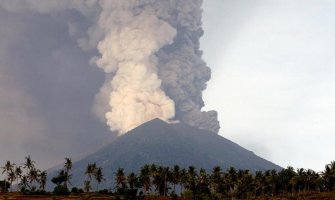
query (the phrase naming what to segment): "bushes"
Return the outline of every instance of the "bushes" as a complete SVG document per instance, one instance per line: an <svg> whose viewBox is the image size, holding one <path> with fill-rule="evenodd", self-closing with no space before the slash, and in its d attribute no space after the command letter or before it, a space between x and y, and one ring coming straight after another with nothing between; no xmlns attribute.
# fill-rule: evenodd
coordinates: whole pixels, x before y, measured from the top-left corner
<svg viewBox="0 0 335 200"><path fill-rule="evenodd" d="M23 188L22 187L21 191L23 194L28 195L45 195L49 193L44 190L30 190Z"/></svg>
<svg viewBox="0 0 335 200"><path fill-rule="evenodd" d="M53 195L69 195L70 193L69 189L66 187L62 185L59 185L55 187L53 191Z"/></svg>
<svg viewBox="0 0 335 200"><path fill-rule="evenodd" d="M83 189L79 188L79 189L76 187L74 187L71 189L71 193L74 194L79 194L84 192Z"/></svg>

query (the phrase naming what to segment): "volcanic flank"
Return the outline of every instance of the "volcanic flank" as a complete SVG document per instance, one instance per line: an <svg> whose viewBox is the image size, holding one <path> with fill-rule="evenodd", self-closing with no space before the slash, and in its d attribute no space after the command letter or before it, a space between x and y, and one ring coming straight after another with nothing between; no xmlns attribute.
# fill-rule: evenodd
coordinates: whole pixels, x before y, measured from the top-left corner
<svg viewBox="0 0 335 200"><path fill-rule="evenodd" d="M103 168L104 175L109 182L114 180L114 174L119 167L124 168L127 173L134 172L138 172L141 167L146 164L156 164L166 166L171 166L178 165L186 168L192 165L198 169L203 168L209 171L215 166L219 166L224 169L226 169L232 166L238 169L248 169L253 172L258 170L281 169L279 166L259 157L252 152L247 150L236 144L220 136L209 131L199 129L188 125L184 123L170 124L158 119L154 119L130 131L99 151L73 164L73 171L72 182L74 186L81 186L84 181L86 167L88 163L95 163Z"/></svg>

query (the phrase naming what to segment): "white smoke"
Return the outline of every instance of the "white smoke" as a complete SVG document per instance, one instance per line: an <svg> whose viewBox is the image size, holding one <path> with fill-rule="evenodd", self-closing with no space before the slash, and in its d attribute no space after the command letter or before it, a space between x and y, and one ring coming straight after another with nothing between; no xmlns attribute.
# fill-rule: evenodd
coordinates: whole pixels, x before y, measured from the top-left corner
<svg viewBox="0 0 335 200"><path fill-rule="evenodd" d="M63 10L76 10L89 18L97 19L87 31L87 37L77 39L79 45L84 51L89 51L96 47L101 55L91 59L91 63L102 69L107 76L104 84L97 95L93 110L102 120L106 121L112 131L116 131L122 134L135 127L154 118L159 118L166 121L177 120L202 129L217 133L220 128L216 111L203 112L201 110L204 105L202 98L202 91L206 89L206 84L211 75L210 69L202 59L202 53L200 49L199 40L203 33L201 26L202 9L201 11L202 0L59 0L55 1L37 0L4 0L0 2L0 7L10 11L18 11L29 10L41 13L51 14ZM69 24L69 32L75 37L75 30L73 24Z"/></svg>
<svg viewBox="0 0 335 200"><path fill-rule="evenodd" d="M109 102L110 110L105 115L107 123L112 131L118 131L122 134L149 120L156 118L160 118L167 121L175 116L174 102L161 90L161 81L158 77L157 72L157 60L155 53L165 45L171 43L176 34L176 30L167 23L159 19L154 15L143 12L136 15L129 10L128 1L109 0L100 2L103 9L99 22L100 27L106 32L106 36L98 45L98 49L102 56L96 60L97 66L103 69L107 73L113 73L114 76L110 82L111 88L109 95Z"/></svg>

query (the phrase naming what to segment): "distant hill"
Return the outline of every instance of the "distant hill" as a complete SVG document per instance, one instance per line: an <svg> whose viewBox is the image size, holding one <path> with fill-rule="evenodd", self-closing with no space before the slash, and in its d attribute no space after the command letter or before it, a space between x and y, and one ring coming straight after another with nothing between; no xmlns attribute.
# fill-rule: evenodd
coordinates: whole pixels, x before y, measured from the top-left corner
<svg viewBox="0 0 335 200"><path fill-rule="evenodd" d="M126 134L118 138L106 147L95 153L73 164L73 171L72 182L73 186L81 186L85 178L84 172L88 163L96 162L98 166L103 167L103 172L107 180L106 187L111 187L111 183L114 178L115 171L120 167L124 168L126 173L134 172L138 172L143 165L153 163L165 166L173 166L177 164L185 168L192 165L198 169L203 168L209 171L215 166L221 166L221 168L226 169L232 166L238 169L248 169L251 171L274 169L278 170L282 168L258 156L235 143L223 137L208 131L195 128L183 123L169 124L158 119L154 119L130 131ZM55 176L55 172L51 172L49 177Z"/></svg>

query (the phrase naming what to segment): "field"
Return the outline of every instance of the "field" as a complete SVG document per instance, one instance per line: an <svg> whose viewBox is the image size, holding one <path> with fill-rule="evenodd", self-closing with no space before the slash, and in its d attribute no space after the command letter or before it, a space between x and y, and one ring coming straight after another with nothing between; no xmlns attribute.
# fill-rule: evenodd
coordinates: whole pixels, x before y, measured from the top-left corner
<svg viewBox="0 0 335 200"><path fill-rule="evenodd" d="M127 199L123 197L118 197L106 195L98 195L93 193L89 194L72 195L64 196L42 195L23 195L19 193L11 193L1 194L0 192L0 200L108 200ZM329 193L325 192L319 193L321 192L311 192L307 193L302 193L298 195L293 196L289 196L285 195L285 196L264 197L252 198L252 200L335 200L335 192ZM138 198L138 199L149 200L173 200L169 197L149 196L151 197ZM184 198L177 198L180 200L184 200ZM234 198L234 200L239 200L235 198ZM225 199L230 200L230 198Z"/></svg>

